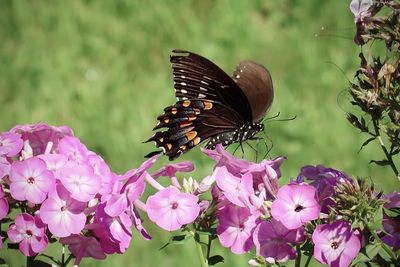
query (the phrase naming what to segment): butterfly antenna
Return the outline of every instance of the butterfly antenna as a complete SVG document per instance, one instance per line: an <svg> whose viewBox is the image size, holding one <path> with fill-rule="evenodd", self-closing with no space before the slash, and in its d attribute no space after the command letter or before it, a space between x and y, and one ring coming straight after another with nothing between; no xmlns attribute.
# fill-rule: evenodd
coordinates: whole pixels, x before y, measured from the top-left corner
<svg viewBox="0 0 400 267"><path fill-rule="evenodd" d="M280 112L277 113L277 114L271 117L266 118L268 117L266 117L259 123L263 123L265 121L272 120L280 116Z"/></svg>
<svg viewBox="0 0 400 267"><path fill-rule="evenodd" d="M341 34L331 33L334 31L327 32L324 26L321 26L320 31L316 33L315 32L314 37L318 38L321 37L333 37L343 39L349 40L353 40L353 38L351 37L340 35ZM345 28L341 30L349 30L352 28Z"/></svg>
<svg viewBox="0 0 400 267"><path fill-rule="evenodd" d="M287 121L291 121L296 119L297 117L297 115L295 115L292 117L283 119L279 119L271 120L271 122L273 122L280 121L278 122Z"/></svg>

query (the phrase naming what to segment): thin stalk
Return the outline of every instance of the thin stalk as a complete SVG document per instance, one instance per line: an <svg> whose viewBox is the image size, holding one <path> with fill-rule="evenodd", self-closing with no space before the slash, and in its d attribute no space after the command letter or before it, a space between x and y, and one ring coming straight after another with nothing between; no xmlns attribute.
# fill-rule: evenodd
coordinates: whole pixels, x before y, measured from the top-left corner
<svg viewBox="0 0 400 267"><path fill-rule="evenodd" d="M63 243L62 248L61 263L61 267L65 267L66 266L65 263L65 246Z"/></svg>
<svg viewBox="0 0 400 267"><path fill-rule="evenodd" d="M373 231L369 230L375 239L381 243L383 248L393 260L396 260L397 257L396 256L391 249L390 249L385 245L387 244L384 244L380 238L376 233L376 232L372 230Z"/></svg>
<svg viewBox="0 0 400 267"><path fill-rule="evenodd" d="M295 263L295 267L300 267L301 263L301 252L300 247L298 244L296 247L297 255L297 257Z"/></svg>
<svg viewBox="0 0 400 267"><path fill-rule="evenodd" d="M304 266L304 267L308 267L309 264L311 260L313 255L310 253L310 254L307 258L307 260Z"/></svg>
<svg viewBox="0 0 400 267"><path fill-rule="evenodd" d="M209 234L208 239L207 249L206 260L208 264L208 261L210 257L211 248L212 242L212 236L210 235Z"/></svg>
<svg viewBox="0 0 400 267"><path fill-rule="evenodd" d="M205 260L203 252L201 245L200 238L198 234L196 233L194 233L194 237L196 248L197 254L201 264L201 267L208 267L208 265L206 261Z"/></svg>
<svg viewBox="0 0 400 267"><path fill-rule="evenodd" d="M31 257L27 256L26 259L26 267L32 267L34 262L34 258L36 257Z"/></svg>
<svg viewBox="0 0 400 267"><path fill-rule="evenodd" d="M386 148L385 144L384 144L382 139L380 135L380 130L376 120L373 119L373 123L375 131L375 134L386 157L388 161L398 180L400 181L400 176L396 166L392 158L392 157Z"/></svg>

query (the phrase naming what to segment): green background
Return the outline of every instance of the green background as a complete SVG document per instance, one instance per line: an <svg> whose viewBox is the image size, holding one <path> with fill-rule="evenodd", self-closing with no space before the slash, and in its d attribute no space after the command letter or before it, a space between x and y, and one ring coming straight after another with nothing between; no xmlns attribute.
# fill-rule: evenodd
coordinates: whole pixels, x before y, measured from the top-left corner
<svg viewBox="0 0 400 267"><path fill-rule="evenodd" d="M359 49L352 41L354 30L353 18L348 8L350 1L291 0L269 1L80 1L13 1L1 0L0 6L0 131L6 131L15 124L45 122L54 125L69 125L88 147L102 156L117 174L136 167L143 161L143 156L154 149L152 144L141 143L153 134L151 130L163 108L175 101L169 58L171 50L178 48L194 51L208 58L230 73L238 62L245 59L252 59L268 67L273 77L275 92L274 102L268 116L281 112L281 118L297 117L294 121L265 123L267 134L274 144L270 156L286 155L288 159L282 166L283 182L297 175L301 166L309 164L321 164L343 170L353 176L373 178L378 188L388 191L400 188L389 169L368 164L371 159L382 159L383 155L376 143L357 153L366 136L362 135L346 121L346 112L352 110L346 90L358 66ZM170 246L163 250L158 250L170 237L147 222L153 241L147 242L135 235L127 254L110 256L104 261L83 260L82 266L198 266L192 241L183 246ZM197 170L191 175L198 180L212 172L213 162L202 154L197 148L178 159L194 161ZM235 256L226 249L216 248L226 259L224 266L246 266L249 255ZM13 266L23 265L24 260L19 253L2 250L0 254ZM58 248L50 248L48 252L58 257ZM154 169L168 162L164 156ZM250 149L245 158L254 159Z"/></svg>

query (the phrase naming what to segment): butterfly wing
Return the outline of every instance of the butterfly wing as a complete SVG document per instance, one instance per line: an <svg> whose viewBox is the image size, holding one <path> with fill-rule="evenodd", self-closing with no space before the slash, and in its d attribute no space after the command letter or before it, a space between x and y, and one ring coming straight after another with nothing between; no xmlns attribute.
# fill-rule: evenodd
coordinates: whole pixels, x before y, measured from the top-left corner
<svg viewBox="0 0 400 267"><path fill-rule="evenodd" d="M172 64L176 96L178 100L175 105L165 108L164 113L158 117L159 123L153 130L164 128L169 128L164 131L159 131L147 141L154 141L163 151L172 160L204 141L215 136L228 132L232 132L245 122L252 122L252 117L251 108L246 96L238 85L228 75L212 62L196 54L190 52L179 50L173 50L175 54L171 56L170 60Z"/></svg>

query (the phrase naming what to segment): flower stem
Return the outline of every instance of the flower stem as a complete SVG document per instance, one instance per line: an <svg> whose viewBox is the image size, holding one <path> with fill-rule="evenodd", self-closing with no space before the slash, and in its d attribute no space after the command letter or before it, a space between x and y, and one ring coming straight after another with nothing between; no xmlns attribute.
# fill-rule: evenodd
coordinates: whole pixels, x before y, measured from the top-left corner
<svg viewBox="0 0 400 267"><path fill-rule="evenodd" d="M309 264L313 255L312 256L311 252L307 258L307 260L304 266L304 267L308 267Z"/></svg>
<svg viewBox="0 0 400 267"><path fill-rule="evenodd" d="M300 267L301 263L301 252L300 247L298 244L296 247L297 255L295 263L295 267Z"/></svg>
<svg viewBox="0 0 400 267"><path fill-rule="evenodd" d="M26 267L32 267L34 262L34 258L36 257L31 257L27 256L26 259Z"/></svg>
<svg viewBox="0 0 400 267"><path fill-rule="evenodd" d="M373 123L375 131L375 134L386 157L390 165L398 180L400 181L400 176L396 166L394 162L393 161L392 156L387 150L380 135L380 130L376 120L373 119Z"/></svg>
<svg viewBox="0 0 400 267"><path fill-rule="evenodd" d="M201 267L208 267L208 265L204 257L203 251L201 246L200 237L197 233L194 233L194 238L196 246L196 250L201 264Z"/></svg>

